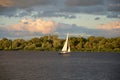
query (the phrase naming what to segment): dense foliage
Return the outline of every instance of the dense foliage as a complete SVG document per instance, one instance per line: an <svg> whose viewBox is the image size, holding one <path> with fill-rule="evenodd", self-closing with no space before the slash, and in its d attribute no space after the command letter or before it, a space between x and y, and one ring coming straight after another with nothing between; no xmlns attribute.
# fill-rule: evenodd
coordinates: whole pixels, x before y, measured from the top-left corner
<svg viewBox="0 0 120 80"><path fill-rule="evenodd" d="M0 50L36 50L47 51L45 50L50 51L60 51L62 49L65 39L61 39L57 37L59 36L55 35L51 35L53 36L45 36L38 38L33 38L30 40L18 39L12 40L5 38L1 39L0 42ZM69 38L69 42L71 47L71 51L82 51L97 52L120 52L120 37L113 38L97 37L91 36L87 38L85 38L78 36L80 37L71 37Z"/></svg>

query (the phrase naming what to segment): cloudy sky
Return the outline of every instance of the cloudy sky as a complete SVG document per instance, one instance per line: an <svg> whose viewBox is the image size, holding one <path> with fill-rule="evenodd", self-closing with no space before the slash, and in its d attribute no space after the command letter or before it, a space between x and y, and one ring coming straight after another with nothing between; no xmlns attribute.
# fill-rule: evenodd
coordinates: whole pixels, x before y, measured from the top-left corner
<svg viewBox="0 0 120 80"><path fill-rule="evenodd" d="M25 37L32 37L47 34L54 34L63 35L67 33L68 32L72 35L76 35L89 36L93 35L94 36L98 36L113 37L120 36L120 0L0 0L0 38L5 37L11 38L20 37L24 38Z"/></svg>

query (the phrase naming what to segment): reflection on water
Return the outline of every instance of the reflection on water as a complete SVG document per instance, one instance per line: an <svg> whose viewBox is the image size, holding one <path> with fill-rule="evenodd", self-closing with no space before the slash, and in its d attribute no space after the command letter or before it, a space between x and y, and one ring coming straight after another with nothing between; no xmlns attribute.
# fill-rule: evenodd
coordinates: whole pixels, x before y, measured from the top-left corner
<svg viewBox="0 0 120 80"><path fill-rule="evenodd" d="M64 54L58 54L61 56L67 57L72 55L69 53L62 53Z"/></svg>

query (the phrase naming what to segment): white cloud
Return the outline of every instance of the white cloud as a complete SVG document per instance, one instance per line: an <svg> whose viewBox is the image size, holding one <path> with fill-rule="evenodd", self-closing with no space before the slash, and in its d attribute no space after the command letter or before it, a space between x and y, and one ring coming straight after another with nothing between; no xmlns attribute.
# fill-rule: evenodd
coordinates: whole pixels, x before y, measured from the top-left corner
<svg viewBox="0 0 120 80"><path fill-rule="evenodd" d="M113 22L105 24L98 26L98 29L110 30L115 29L120 29L120 21L116 21L114 22Z"/></svg>
<svg viewBox="0 0 120 80"><path fill-rule="evenodd" d="M12 26L7 28L8 30L17 31L28 31L32 33L37 32L39 32L45 34L49 33L53 31L54 31L57 26L57 25L58 24L53 21L49 20L35 19L37 20L27 19L22 19L20 23L12 25Z"/></svg>

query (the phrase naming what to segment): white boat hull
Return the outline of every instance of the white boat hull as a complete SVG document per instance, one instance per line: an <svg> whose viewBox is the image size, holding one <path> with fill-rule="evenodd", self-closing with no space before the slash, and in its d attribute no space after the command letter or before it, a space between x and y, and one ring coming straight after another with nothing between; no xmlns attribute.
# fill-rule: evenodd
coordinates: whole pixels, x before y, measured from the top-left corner
<svg viewBox="0 0 120 80"><path fill-rule="evenodd" d="M58 54L67 54L71 52L67 52L63 51Z"/></svg>

